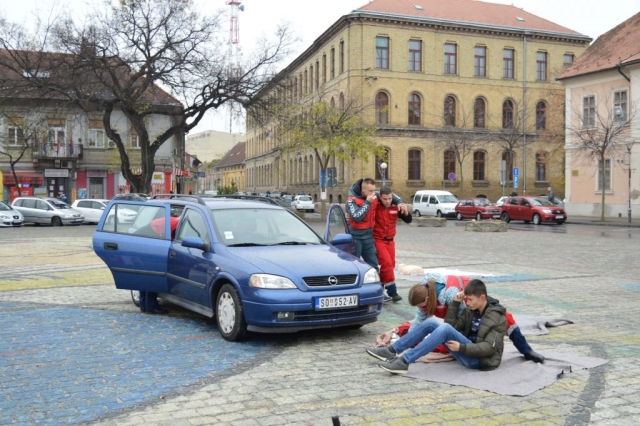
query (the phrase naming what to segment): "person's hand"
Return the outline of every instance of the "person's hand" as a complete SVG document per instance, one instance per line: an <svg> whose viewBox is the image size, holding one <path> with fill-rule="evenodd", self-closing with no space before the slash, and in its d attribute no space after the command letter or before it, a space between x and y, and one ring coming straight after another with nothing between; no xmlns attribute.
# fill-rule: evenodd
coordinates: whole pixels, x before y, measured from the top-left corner
<svg viewBox="0 0 640 426"><path fill-rule="evenodd" d="M450 340L445 343L445 344L450 351L457 352L460 350L460 343L457 341Z"/></svg>
<svg viewBox="0 0 640 426"><path fill-rule="evenodd" d="M464 300L465 296L465 294L463 290L455 295L453 300L457 302L461 302Z"/></svg>
<svg viewBox="0 0 640 426"><path fill-rule="evenodd" d="M371 193L373 194L368 195L366 199L368 201L371 203L372 202L376 199L376 197L375 193Z"/></svg>
<svg viewBox="0 0 640 426"><path fill-rule="evenodd" d="M400 203L398 206L398 208L401 214L405 216L408 215L408 211L407 207L405 203Z"/></svg>

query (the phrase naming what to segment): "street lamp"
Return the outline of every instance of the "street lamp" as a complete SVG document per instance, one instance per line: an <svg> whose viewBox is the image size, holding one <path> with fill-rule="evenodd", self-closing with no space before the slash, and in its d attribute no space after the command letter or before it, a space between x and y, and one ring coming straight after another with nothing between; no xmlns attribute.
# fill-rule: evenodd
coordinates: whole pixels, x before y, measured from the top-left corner
<svg viewBox="0 0 640 426"><path fill-rule="evenodd" d="M382 182L382 186L385 186L386 184L386 170L388 166L389 165L385 162L383 162L379 164Z"/></svg>

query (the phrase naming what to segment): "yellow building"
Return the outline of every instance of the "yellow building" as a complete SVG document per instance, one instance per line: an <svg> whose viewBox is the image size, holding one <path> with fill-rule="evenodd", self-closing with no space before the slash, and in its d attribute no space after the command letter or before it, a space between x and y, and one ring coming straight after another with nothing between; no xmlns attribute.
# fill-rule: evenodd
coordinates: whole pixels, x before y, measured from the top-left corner
<svg viewBox="0 0 640 426"><path fill-rule="evenodd" d="M246 142L239 142L230 149L216 164L212 169L212 173L208 178L213 180L213 185L209 187L204 187L200 190L210 189L219 191L223 187L232 187L234 184L238 191L245 192L245 168L244 164L246 152Z"/></svg>
<svg viewBox="0 0 640 426"><path fill-rule="evenodd" d="M564 88L554 79L589 46L590 38L512 6L469 0L416 0L408 2L377 0L339 19L278 76L288 81L287 97L299 102L321 91L338 108L346 97L355 97L370 105L367 116L378 128L376 139L387 151L386 157L333 162L338 171L338 185L330 195L330 201L343 202L352 183L361 177L375 177L381 183L383 176L396 193L407 199L418 189L448 189L460 196L485 195L494 200L506 192L516 191L528 194L546 193L547 186L564 187L563 122ZM272 127L248 119L246 172L247 190L262 191L304 192L320 199L318 163L310 152L286 153ZM385 171L379 167L382 162L389 164ZM501 167L506 169L501 180Z"/></svg>

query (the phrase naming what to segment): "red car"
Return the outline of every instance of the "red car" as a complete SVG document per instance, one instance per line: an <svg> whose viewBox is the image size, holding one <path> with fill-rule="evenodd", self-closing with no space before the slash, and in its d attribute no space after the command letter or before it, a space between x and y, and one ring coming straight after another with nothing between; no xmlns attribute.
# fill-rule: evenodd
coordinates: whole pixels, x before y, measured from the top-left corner
<svg viewBox="0 0 640 426"><path fill-rule="evenodd" d="M457 219L461 220L465 218L475 218L476 220L489 219L500 219L501 209L493 204L493 203L486 198L472 198L470 199L461 199L455 207L455 214Z"/></svg>
<svg viewBox="0 0 640 426"><path fill-rule="evenodd" d="M552 223L563 224L567 218L564 208L553 204L546 199L530 196L513 196L507 198L502 206L501 220L508 223L512 220L522 220L526 223L532 222L537 225L543 223Z"/></svg>

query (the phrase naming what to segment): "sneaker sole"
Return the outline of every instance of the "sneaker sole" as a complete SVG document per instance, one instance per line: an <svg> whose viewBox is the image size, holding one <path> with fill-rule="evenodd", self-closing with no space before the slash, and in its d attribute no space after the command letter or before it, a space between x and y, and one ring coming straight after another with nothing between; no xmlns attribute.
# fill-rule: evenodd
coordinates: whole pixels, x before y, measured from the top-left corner
<svg viewBox="0 0 640 426"><path fill-rule="evenodd" d="M379 364L379 367L384 370L390 373L395 374L407 374L408 370L397 370L391 369L386 367L381 364Z"/></svg>
<svg viewBox="0 0 640 426"><path fill-rule="evenodd" d="M383 361L387 361L388 359L389 358L385 358L373 352L368 349L367 348L366 352L373 357L379 360Z"/></svg>

